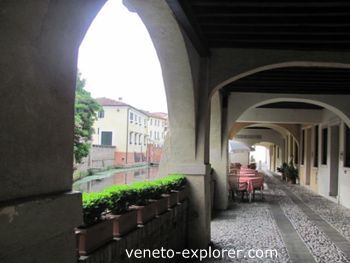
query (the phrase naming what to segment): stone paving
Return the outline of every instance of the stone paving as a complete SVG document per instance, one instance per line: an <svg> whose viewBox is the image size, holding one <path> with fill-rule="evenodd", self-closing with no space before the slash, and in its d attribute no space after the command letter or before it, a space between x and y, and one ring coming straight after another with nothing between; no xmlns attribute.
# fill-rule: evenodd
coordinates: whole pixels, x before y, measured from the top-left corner
<svg viewBox="0 0 350 263"><path fill-rule="evenodd" d="M266 176L266 188L264 191L264 200L260 200L259 195L254 202L250 203L246 201L241 202L238 200L231 203L228 210L218 213L214 218L212 222L212 236L213 248L226 249L243 250L240 259L235 259L226 257L222 259L208 259L202 262L299 262L350 262L349 256L332 242L332 238L327 235L304 211L297 202L290 197L287 190L291 191L324 220L330 228L334 227L344 237L349 241L349 232L350 224L349 220L350 210L341 207L334 203L299 186L289 185L284 184L278 179L271 176ZM276 223L273 213L272 204L282 210L286 218L287 224L292 225L291 229L297 233L298 240L287 240L291 234L280 228L281 222ZM249 249L260 250L276 250L278 254L277 257L247 258L247 252ZM301 245L309 256L307 260L291 260L299 257L294 253L298 253L297 246L293 249L290 244L298 243L294 241L299 241L299 247Z"/></svg>
<svg viewBox="0 0 350 263"><path fill-rule="evenodd" d="M331 225L341 234L350 242L350 209L347 209L321 196L314 193L306 188L294 185L292 185L288 188L297 196L308 206L315 212Z"/></svg>

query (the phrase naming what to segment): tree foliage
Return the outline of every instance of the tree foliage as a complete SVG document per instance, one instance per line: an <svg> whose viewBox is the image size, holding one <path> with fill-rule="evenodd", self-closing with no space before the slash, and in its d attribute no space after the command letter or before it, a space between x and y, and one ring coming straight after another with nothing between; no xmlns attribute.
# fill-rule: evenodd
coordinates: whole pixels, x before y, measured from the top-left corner
<svg viewBox="0 0 350 263"><path fill-rule="evenodd" d="M90 93L85 90L85 86L86 80L82 78L81 74L79 71L78 74L76 83L75 106L75 118L74 141L74 157L76 163L80 163L84 157L88 155L92 143L90 143L92 135L94 132L93 126L94 122L97 118L97 112L101 110L101 106L92 98Z"/></svg>

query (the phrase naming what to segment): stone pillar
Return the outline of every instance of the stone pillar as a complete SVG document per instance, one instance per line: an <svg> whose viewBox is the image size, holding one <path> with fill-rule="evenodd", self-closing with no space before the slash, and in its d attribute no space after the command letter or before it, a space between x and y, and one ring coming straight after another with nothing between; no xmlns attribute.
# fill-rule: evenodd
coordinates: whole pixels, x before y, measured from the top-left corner
<svg viewBox="0 0 350 263"><path fill-rule="evenodd" d="M228 203L228 191L227 174L228 170L227 166L228 158L227 159L228 151L227 146L228 142L223 135L223 124L222 107L220 95L217 91L213 96L211 100L211 109L210 132L210 162L213 169L213 178L216 180L215 197L214 205L215 209L222 210L227 209Z"/></svg>
<svg viewBox="0 0 350 263"><path fill-rule="evenodd" d="M0 117L1 128L0 135L0 262L72 263L77 261L75 246L74 228L82 223L81 194L72 192L74 101L78 49L80 42L93 18L99 10L104 1L60 1L38 0L36 1L9 1L1 3L0 32L2 36L0 52L0 102L1 106Z"/></svg>
<svg viewBox="0 0 350 263"><path fill-rule="evenodd" d="M182 173L186 175L190 186L189 221L188 246L192 248L206 248L210 241L210 171L209 166L204 163L204 154L198 153L197 143L198 133L202 136L205 132L198 132L198 128L203 126L198 126L198 119L196 116L197 105L194 93L194 78L191 66L188 48L185 41L184 36L171 10L165 1L161 0L123 0L124 4L128 7L130 11L135 12L140 16L150 35L156 50L161 65L169 113L169 130L164 145L164 149L160 166L160 174L164 176L173 173ZM204 92L200 94L199 99Z"/></svg>

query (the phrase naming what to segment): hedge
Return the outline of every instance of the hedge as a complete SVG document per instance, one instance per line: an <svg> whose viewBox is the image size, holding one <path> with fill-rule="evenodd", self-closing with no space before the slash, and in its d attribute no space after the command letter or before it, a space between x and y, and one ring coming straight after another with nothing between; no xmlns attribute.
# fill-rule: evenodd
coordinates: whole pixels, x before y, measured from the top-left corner
<svg viewBox="0 0 350 263"><path fill-rule="evenodd" d="M146 205L150 199L157 199L161 198L162 194L170 193L173 190L179 190L185 186L186 182L185 176L178 174L173 174L166 177L150 181L138 182L128 185L114 185L106 188L100 192L83 193L83 207L84 227L95 224L96 223L103 219L103 214L110 212L117 214L125 213L130 205Z"/></svg>

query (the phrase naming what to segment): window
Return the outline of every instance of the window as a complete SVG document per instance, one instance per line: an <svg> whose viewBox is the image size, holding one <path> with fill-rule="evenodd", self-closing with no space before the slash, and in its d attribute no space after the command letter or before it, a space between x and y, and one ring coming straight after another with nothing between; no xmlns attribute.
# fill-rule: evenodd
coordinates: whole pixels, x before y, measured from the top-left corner
<svg viewBox="0 0 350 263"><path fill-rule="evenodd" d="M301 157L301 164L304 165L305 151L305 130L302 130L302 142Z"/></svg>
<svg viewBox="0 0 350 263"><path fill-rule="evenodd" d="M98 118L104 118L104 114L105 116L104 110L102 110L98 112Z"/></svg>
<svg viewBox="0 0 350 263"><path fill-rule="evenodd" d="M138 124L138 117L135 113L135 124Z"/></svg>
<svg viewBox="0 0 350 263"><path fill-rule="evenodd" d="M350 131L349 127L345 125L345 129L344 134L345 135L344 142L345 142L344 149L344 166L346 167L350 167Z"/></svg>
<svg viewBox="0 0 350 263"><path fill-rule="evenodd" d="M147 127L147 121L148 120L144 119L144 126Z"/></svg>
<svg viewBox="0 0 350 263"><path fill-rule="evenodd" d="M150 131L150 138L152 138L152 131Z"/></svg>
<svg viewBox="0 0 350 263"><path fill-rule="evenodd" d="M322 131L322 146L321 144L322 150L321 148L322 152L322 157L321 162L324 166L325 165L327 164L327 160L328 144L328 128L323 128Z"/></svg>
<svg viewBox="0 0 350 263"><path fill-rule="evenodd" d="M318 167L318 163L319 147L319 127L317 126L315 126L314 131L314 154L313 165L314 167Z"/></svg>
<svg viewBox="0 0 350 263"><path fill-rule="evenodd" d="M142 134L140 134L139 137L139 145L143 144L142 143Z"/></svg>
<svg viewBox="0 0 350 263"><path fill-rule="evenodd" d="M135 133L134 144L136 145L137 144L137 140L138 136L137 135L139 134Z"/></svg>
<svg viewBox="0 0 350 263"><path fill-rule="evenodd" d="M112 145L112 132L110 132L102 131L101 134L101 145Z"/></svg>
<svg viewBox="0 0 350 263"><path fill-rule="evenodd" d="M132 144L133 132L130 132L129 137L129 144Z"/></svg>
<svg viewBox="0 0 350 263"><path fill-rule="evenodd" d="M147 135L144 135L144 145L148 144L147 143Z"/></svg>
<svg viewBox="0 0 350 263"><path fill-rule="evenodd" d="M133 121L133 114L134 113L130 112L129 117L130 122L132 123Z"/></svg>
<svg viewBox="0 0 350 263"><path fill-rule="evenodd" d="M141 117L139 115L139 124L141 127Z"/></svg>

